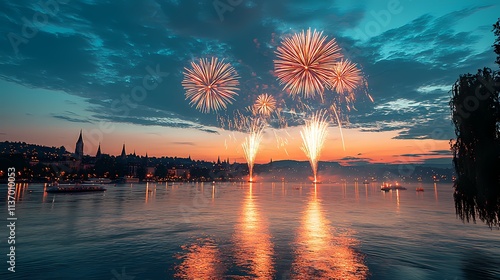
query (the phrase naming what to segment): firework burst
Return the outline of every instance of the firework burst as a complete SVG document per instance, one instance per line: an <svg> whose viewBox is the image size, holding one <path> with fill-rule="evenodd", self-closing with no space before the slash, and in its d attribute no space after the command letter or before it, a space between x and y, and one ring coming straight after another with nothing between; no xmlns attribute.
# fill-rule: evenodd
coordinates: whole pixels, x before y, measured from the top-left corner
<svg viewBox="0 0 500 280"><path fill-rule="evenodd" d="M327 37L322 35L322 32L312 31L308 29L283 40L282 45L277 48L276 54L278 59L274 61L275 71L281 84L284 84L284 90L289 91L291 95L302 95L307 98L313 97L317 94L323 95L325 87L332 75L332 69L335 65L335 61L341 57L340 50L334 39L327 41Z"/></svg>
<svg viewBox="0 0 500 280"><path fill-rule="evenodd" d="M333 71L330 80L330 85L332 89L339 93L348 93L353 92L354 89L361 85L362 81L362 76L361 71L357 68L355 64L347 60L343 59L333 66Z"/></svg>
<svg viewBox="0 0 500 280"><path fill-rule="evenodd" d="M325 116L326 115L325 111L321 111L312 115L310 119L305 121L305 125L300 133L303 141L302 149L308 158L313 172L314 178L314 183L318 183L317 176L317 167L322 148L326 139L327 133L328 123Z"/></svg>
<svg viewBox="0 0 500 280"><path fill-rule="evenodd" d="M211 60L205 59L200 59L198 63L191 62L191 69L185 68L184 77L182 84L186 91L185 95L186 99L190 99L190 105L194 106L203 113L208 113L211 111L217 111L221 109L226 109L227 103L231 104L238 89L238 75L234 68L229 64L212 57Z"/></svg>
<svg viewBox="0 0 500 280"><path fill-rule="evenodd" d="M259 95L254 105L257 114L259 114L262 116L266 117L270 116L272 112L276 109L276 101L274 97L266 93L267 94L263 94Z"/></svg>

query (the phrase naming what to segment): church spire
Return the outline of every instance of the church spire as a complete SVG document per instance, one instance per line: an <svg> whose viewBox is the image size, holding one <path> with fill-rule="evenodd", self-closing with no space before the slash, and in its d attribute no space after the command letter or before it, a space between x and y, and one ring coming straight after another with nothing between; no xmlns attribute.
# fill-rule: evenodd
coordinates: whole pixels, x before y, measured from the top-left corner
<svg viewBox="0 0 500 280"><path fill-rule="evenodd" d="M102 155L101 154L100 141L99 144L98 149L96 154L96 158L98 158Z"/></svg>
<svg viewBox="0 0 500 280"><path fill-rule="evenodd" d="M81 159L83 158L83 146L84 146L82 134L82 130L80 130L80 134L78 139L76 143L75 152L75 158L80 160Z"/></svg>
<svg viewBox="0 0 500 280"><path fill-rule="evenodd" d="M123 144L121 155L122 159L126 159L126 157L125 144Z"/></svg>

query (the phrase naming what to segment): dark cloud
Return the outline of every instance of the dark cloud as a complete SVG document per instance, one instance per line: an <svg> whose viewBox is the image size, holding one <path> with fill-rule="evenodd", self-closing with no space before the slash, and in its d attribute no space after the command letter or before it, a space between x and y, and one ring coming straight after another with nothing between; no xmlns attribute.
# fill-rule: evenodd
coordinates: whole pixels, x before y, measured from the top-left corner
<svg viewBox="0 0 500 280"><path fill-rule="evenodd" d="M196 146L197 145L193 142L171 142L171 144L178 145L192 146Z"/></svg>
<svg viewBox="0 0 500 280"><path fill-rule="evenodd" d="M367 158L350 156L346 156L346 157L340 159L340 162L352 166L357 166L370 164L372 160L371 158Z"/></svg>
<svg viewBox="0 0 500 280"><path fill-rule="evenodd" d="M451 168L452 166L452 159L449 157L445 157L441 158L436 158L428 159L424 160L422 164L424 165L440 167L446 167Z"/></svg>
<svg viewBox="0 0 500 280"><path fill-rule="evenodd" d="M439 155L451 155L451 151L449 150L434 150L432 151L431 152L431 153Z"/></svg>
<svg viewBox="0 0 500 280"><path fill-rule="evenodd" d="M428 152L430 153L426 153L408 154L403 154L399 156L408 157L419 157L436 156L450 156L445 158L447 159L451 158L452 154L450 150L435 150L433 151Z"/></svg>

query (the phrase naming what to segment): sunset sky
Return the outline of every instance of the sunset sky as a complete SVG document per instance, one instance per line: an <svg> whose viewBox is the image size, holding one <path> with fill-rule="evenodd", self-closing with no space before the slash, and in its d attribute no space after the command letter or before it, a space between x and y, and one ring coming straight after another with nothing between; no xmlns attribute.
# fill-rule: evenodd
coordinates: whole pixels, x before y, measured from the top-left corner
<svg viewBox="0 0 500 280"><path fill-rule="evenodd" d="M240 76L240 89L235 102L218 115L229 115L252 104L259 94L267 92L278 99L286 94L273 74L273 61L276 48L284 37L308 28L320 30L330 38L335 38L344 51L344 55L361 67L369 84L368 91L375 101L372 102L361 92L343 127L346 149L343 150L338 126L331 126L321 160L341 161L347 164L382 163L443 163L450 162L449 139L454 138L448 105L451 87L461 73L475 72L482 67L496 68L494 62L492 25L500 14L500 5L497 0L471 1L390 0L350 1L345 0L279 1L182 1L178 0L112 1L77 0L59 4L56 9L15 1L0 1L0 93L0 141L20 141L51 146L64 146L73 152L79 132L83 130L85 148L84 153L94 155L100 142L103 153L119 154L124 143L129 154L135 150L138 155L190 157L202 160L216 160L217 156L240 162L245 162L241 146L245 134L221 129L215 113L204 114L189 105L182 88L183 70L195 59L217 56L232 64ZM256 160L260 163L283 159L307 160L301 149L300 127L292 125L287 129L267 129ZM134 88L144 86L144 80L152 85L140 99L131 98ZM218 3L237 3L222 13ZM150 80L154 72L158 80Z"/></svg>

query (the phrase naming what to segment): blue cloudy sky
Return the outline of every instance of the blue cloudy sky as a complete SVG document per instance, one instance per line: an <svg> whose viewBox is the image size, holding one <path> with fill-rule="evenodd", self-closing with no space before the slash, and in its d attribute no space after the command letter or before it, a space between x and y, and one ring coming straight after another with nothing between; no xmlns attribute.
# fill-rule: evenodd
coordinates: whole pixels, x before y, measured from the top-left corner
<svg viewBox="0 0 500 280"><path fill-rule="evenodd" d="M202 114L188 104L181 85L183 69L194 59L213 56L223 57L232 64L241 76L239 95L231 110L247 107L264 88L278 97L282 96L281 88L272 73L276 47L283 37L310 27L320 30L330 37L335 37L347 57L361 66L367 78L374 103L361 96L356 104L357 111L349 112L350 122L347 128L353 131L379 133L392 140L419 139L444 140L454 137L448 107L451 86L460 74L471 72L483 67L494 67L492 24L500 17L500 4L494 0L475 1L385 0L355 1L339 0L297 1L219 0L190 1L173 0L115 1L53 1L0 1L0 61L1 115L0 140L24 141L50 145L72 145L80 129L93 130L105 121L115 128L107 139L98 138L114 152L121 142L134 143L136 149L142 149L139 143L147 138L150 151L157 145L168 145L182 149L206 148L200 140L219 133L215 114ZM172 141L164 137L176 134ZM418 150L422 155L431 151L426 151ZM136 134L149 135L141 138ZM47 3L45 8L38 3Z"/></svg>

